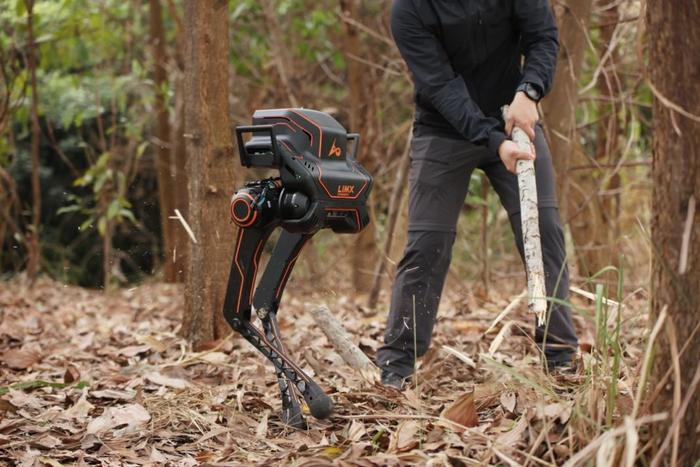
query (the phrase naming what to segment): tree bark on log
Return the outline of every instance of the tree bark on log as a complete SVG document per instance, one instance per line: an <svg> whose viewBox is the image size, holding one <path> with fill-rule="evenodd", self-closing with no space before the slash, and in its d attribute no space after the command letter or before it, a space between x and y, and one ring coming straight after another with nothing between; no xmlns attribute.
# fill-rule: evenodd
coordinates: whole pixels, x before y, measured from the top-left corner
<svg viewBox="0 0 700 467"><path fill-rule="evenodd" d="M326 306L314 309L311 313L317 325L319 326L335 349L348 366L357 371L368 381L372 383L379 380L377 367L372 362L352 340L342 325L333 315Z"/></svg>
<svg viewBox="0 0 700 467"><path fill-rule="evenodd" d="M696 87L700 76L700 55L694 51L700 50L700 28L695 24L700 13L700 0L677 1L649 0L647 7L647 25L649 40L650 85L656 91L653 106L653 180L651 237L654 248L652 263L652 324L665 307L668 313L667 325L674 327L665 333L659 333L651 381L661 381L674 355L674 348L687 347L680 357L681 378L664 385L653 405L653 412L668 412L670 416L665 423L657 425L653 431L657 461L670 460L674 449L659 450L669 433L677 437L678 459L665 465L693 465L700 457L699 427L700 423L700 391L692 391L693 377L697 370L700 351L700 332L696 332L700 322L700 217L697 213L697 203L700 197L700 96ZM680 386L683 400L688 402L684 414L674 410L674 388ZM677 435L672 424L677 423Z"/></svg>
<svg viewBox="0 0 700 467"><path fill-rule="evenodd" d="M527 277L528 299L528 309L537 316L538 326L545 325L547 307L541 239L539 224L538 199L534 160L517 160L516 169L518 182L525 265ZM527 152L532 151L532 144L528 136L522 129L515 127L512 132L511 139L518 145L520 150ZM507 112L507 106L503 109L504 120Z"/></svg>
<svg viewBox="0 0 700 467"><path fill-rule="evenodd" d="M189 242L189 259L186 288L186 306L181 333L195 344L212 340L228 335L230 329L222 317L223 298L231 261L234 232L228 215L231 191L235 188L233 142L229 115L228 80L229 63L228 4L227 0L185 0L185 27L186 33L185 72L186 139L189 157L187 161L189 204L189 222L197 242Z"/></svg>

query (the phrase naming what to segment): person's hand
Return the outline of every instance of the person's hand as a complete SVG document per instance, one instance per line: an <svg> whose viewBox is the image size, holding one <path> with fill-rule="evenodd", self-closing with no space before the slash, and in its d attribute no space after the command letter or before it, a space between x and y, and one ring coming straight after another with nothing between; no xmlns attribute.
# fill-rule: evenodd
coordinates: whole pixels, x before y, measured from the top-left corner
<svg viewBox="0 0 700 467"><path fill-rule="evenodd" d="M516 164L518 160L535 160L536 156L533 144L530 151L523 151L517 144L509 140L505 140L500 146L498 151L499 155L507 170L515 174L516 172Z"/></svg>
<svg viewBox="0 0 700 467"><path fill-rule="evenodd" d="M517 92L513 101L510 105L505 119L506 129L506 134L510 137L515 126L519 127L527 134L531 141L535 141L535 126L539 119L537 104L533 101L523 92Z"/></svg>

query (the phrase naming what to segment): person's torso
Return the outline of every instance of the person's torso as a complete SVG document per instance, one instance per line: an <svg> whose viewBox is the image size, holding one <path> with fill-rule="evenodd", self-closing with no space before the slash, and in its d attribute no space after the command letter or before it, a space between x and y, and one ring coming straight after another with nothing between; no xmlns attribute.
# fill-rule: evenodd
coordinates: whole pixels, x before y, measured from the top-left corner
<svg viewBox="0 0 700 467"><path fill-rule="evenodd" d="M485 114L498 116L501 106L510 102L521 77L521 67L520 38L514 18L514 2L519 0L413 0L413 4L425 26L439 38L455 72L463 77L471 95ZM417 96L417 104L429 111L430 106L420 101L420 96Z"/></svg>

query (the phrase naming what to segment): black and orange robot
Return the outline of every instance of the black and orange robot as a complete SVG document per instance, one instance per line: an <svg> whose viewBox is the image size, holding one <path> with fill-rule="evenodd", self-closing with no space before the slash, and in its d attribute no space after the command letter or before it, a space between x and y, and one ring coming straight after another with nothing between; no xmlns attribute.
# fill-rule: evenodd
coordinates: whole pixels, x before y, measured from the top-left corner
<svg viewBox="0 0 700 467"><path fill-rule="evenodd" d="M369 221L366 203L372 187L372 178L355 159L360 136L349 133L334 119L325 113L304 109L256 110L251 126L237 127L236 132L242 164L246 167L262 167L279 169L279 177L249 182L233 196L231 203L231 217L239 227L224 306L224 315L229 324L270 360L276 371L282 398L282 421L294 427L305 427L299 396L303 398L313 416L320 419L328 417L333 409L332 401L324 392L287 354L282 343L276 317L285 286L302 248L315 233L327 227L338 233L357 233L366 227ZM263 248L273 231L279 226L282 230L263 275L256 287L256 278ZM261 321L262 330L250 323L253 310Z"/></svg>

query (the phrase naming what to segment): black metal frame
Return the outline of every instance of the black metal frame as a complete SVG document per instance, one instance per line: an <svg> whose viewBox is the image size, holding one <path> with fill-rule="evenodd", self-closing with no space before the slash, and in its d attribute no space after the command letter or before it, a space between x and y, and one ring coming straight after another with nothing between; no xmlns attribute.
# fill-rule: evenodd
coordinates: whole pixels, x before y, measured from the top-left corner
<svg viewBox="0 0 700 467"><path fill-rule="evenodd" d="M240 228L228 283L224 306L224 316L233 329L238 332L266 357L273 365L277 374L282 401L282 420L288 425L299 428L306 427L298 394L304 399L312 416L321 419L326 418L332 413L333 405L331 400L314 380L295 364L287 354L283 345L276 317L281 297L300 251L313 234L303 234L293 233L283 230L270 259L259 285L253 294L258 265L265 244L276 227L274 224L259 228ZM253 306L262 324L262 331L253 325L251 321Z"/></svg>
<svg viewBox="0 0 700 467"><path fill-rule="evenodd" d="M282 399L282 418L285 423L298 428L306 426L302 410L302 398L313 416L320 419L330 416L333 409L332 401L317 384L294 363L284 349L277 320L277 314L281 298L300 252L317 231L328 228L338 233L358 233L370 222L366 204L372 185L372 178L356 159L360 135L350 134L329 115L308 109L273 109L256 111L251 126L240 126L235 131L243 166L279 169L279 178L250 181L233 196L231 204L231 217L239 227L224 305L224 315L229 324L267 358L275 367ZM279 227L282 231L262 277L256 289L256 278L262 253L271 235ZM253 310L261 321L261 328L254 326L251 321ZM249 141L244 141L245 135L250 135Z"/></svg>

